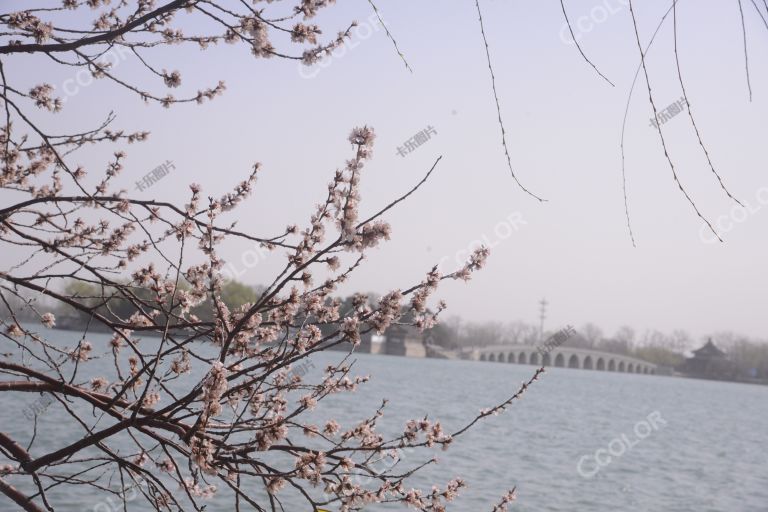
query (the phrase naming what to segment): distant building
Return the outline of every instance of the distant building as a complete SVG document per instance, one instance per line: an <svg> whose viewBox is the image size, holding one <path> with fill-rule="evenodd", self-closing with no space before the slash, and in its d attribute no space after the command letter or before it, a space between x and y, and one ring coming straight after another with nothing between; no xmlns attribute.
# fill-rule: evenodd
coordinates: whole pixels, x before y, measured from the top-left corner
<svg viewBox="0 0 768 512"><path fill-rule="evenodd" d="M371 330L361 334L360 344L355 348L355 352L360 353L378 353L380 344L381 344L380 340L374 340L375 337ZM352 345L348 342L334 344L327 349L348 352L352 349ZM324 324L321 328L321 333L324 329L323 335L327 336L332 332L335 327L331 324ZM328 344L335 343L339 338L335 338L325 343Z"/></svg>
<svg viewBox="0 0 768 512"><path fill-rule="evenodd" d="M725 352L720 349L709 339L705 345L698 349L693 351L693 356L687 359L682 365L678 366L677 371L692 377L714 379L727 379L733 377L733 366Z"/></svg>
<svg viewBox="0 0 768 512"><path fill-rule="evenodd" d="M385 333L386 341L384 345L384 353L388 355L392 355L412 357L426 357L426 350L422 334L417 328L409 325L393 325L387 329Z"/></svg>
<svg viewBox="0 0 768 512"><path fill-rule="evenodd" d="M382 354L413 357L426 357L425 345L419 330L409 325L393 325L386 330L383 336L375 334L370 330L361 334L360 344L354 349L356 353ZM329 350L333 350L349 352L352 348L350 342L337 343L338 336L326 342ZM332 324L325 324L321 328L325 337L331 334L336 327Z"/></svg>

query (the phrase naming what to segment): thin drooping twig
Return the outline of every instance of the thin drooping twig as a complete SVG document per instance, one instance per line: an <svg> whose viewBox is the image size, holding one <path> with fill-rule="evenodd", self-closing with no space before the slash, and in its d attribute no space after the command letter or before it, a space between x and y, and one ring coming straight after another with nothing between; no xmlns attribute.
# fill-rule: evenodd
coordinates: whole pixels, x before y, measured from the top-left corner
<svg viewBox="0 0 768 512"><path fill-rule="evenodd" d="M389 30L386 24L382 18L379 11L377 7L372 0L368 0L374 11L377 17L379 22L384 29L388 37L392 43L398 55L403 62L407 70L413 73L413 71L406 59L405 56L399 48L397 43L395 39Z"/></svg>
<svg viewBox="0 0 768 512"><path fill-rule="evenodd" d="M428 171L418 183L409 189L406 193L395 199L370 217L358 224L358 228L370 223L398 204L406 199L420 188L430 177L442 158L441 154L435 161Z"/></svg>
<svg viewBox="0 0 768 512"><path fill-rule="evenodd" d="M673 162L669 154L665 138L661 129L661 125L657 123L656 126L661 142L663 151L672 172L673 179L686 199L692 207L699 218L704 222L719 241L723 241L710 222L699 210L697 206L686 190L683 186L678 176ZM642 45L640 38L632 0L629 0L630 13L631 15L636 42L641 56L641 63L648 91L649 101L653 110L654 120L658 115L658 111L654 100Z"/></svg>
<svg viewBox="0 0 768 512"><path fill-rule="evenodd" d="M674 51L677 73L684 100L687 106L688 115L695 132L699 144L703 151L712 172L718 180L720 186L727 196L741 206L744 206L737 198L732 195L725 185L721 177L714 167L707 149L703 142L697 125L694 118L690 102L688 98L682 75L679 58L677 30L677 15L676 8L677 0L673 4L673 29Z"/></svg>
<svg viewBox="0 0 768 512"><path fill-rule="evenodd" d="M624 146L627 120L632 97L642 66L642 60L638 65L629 91L625 108L622 125L620 146L622 167L622 184L627 225L633 246L636 247L635 239L631 225L628 203L628 198L626 182L625 151ZM670 7L660 21L643 53L644 55L647 54L668 15L671 11L673 7ZM681 0L673 0L674 3Z"/></svg>
<svg viewBox="0 0 768 512"><path fill-rule="evenodd" d="M489 409L483 411L472 421L452 434L453 437L457 437L467 431L479 421L484 418L491 415L497 414L501 411L520 398L534 382L538 380L541 375L546 371L544 365L536 370L532 376L528 380L523 382L515 393L503 402Z"/></svg>
<svg viewBox="0 0 768 512"><path fill-rule="evenodd" d="M636 247L636 244L631 224L630 215L628 205L628 197L626 181L625 154L625 140L626 126L632 97L637 80L642 67L642 60L638 65L628 94L622 124L620 150L621 150L622 172L622 184L627 225L629 233L633 246ZM647 55L651 46L654 42L661 28L669 15L681 0L673 0L672 5L660 20L648 43L645 48L644 55ZM702 141L697 127L690 111L690 106L681 76L680 71L678 70L681 86L683 90L683 94L689 109L689 114L701 146L709 162L709 155ZM743 204L733 196L732 196L725 187L723 183L710 161L710 167L717 177L726 194L739 204ZM755 7L762 18L763 16L756 3L752 0ZM677 44L675 27L675 45ZM676 51L676 61L678 59Z"/></svg>
<svg viewBox="0 0 768 512"><path fill-rule="evenodd" d="M760 9L756 2L756 0L751 0L752 5L753 5L761 19L767 30L768 28L768 21L763 13ZM768 0L764 0L764 4L766 5L766 9L768 10L768 3L766 3Z"/></svg>
<svg viewBox="0 0 768 512"><path fill-rule="evenodd" d="M475 0L477 11L479 18L481 33L485 47L486 56L491 78L492 88L498 116L498 120L501 131L502 139L502 144L505 154L509 170L513 178L523 191L543 203L545 200L530 191L520 182L513 169L509 152L506 140L506 134L503 122L499 100L496 88L495 78L490 55L489 47L484 29L483 19L479 4L479 0Z"/></svg>
<svg viewBox="0 0 768 512"><path fill-rule="evenodd" d="M586 62L594 69L596 73L612 86L615 87L615 84L605 76L587 56L581 47L574 33L568 16L564 4L564 0L560 0L560 3L565 20L572 38L576 47Z"/></svg>
<svg viewBox="0 0 768 512"><path fill-rule="evenodd" d="M745 62L745 66L746 80L749 93L749 97L750 103L752 100L752 92L749 68L748 49L746 29L743 8L742 4L742 0L738 0L739 9L743 36L743 45Z"/></svg>

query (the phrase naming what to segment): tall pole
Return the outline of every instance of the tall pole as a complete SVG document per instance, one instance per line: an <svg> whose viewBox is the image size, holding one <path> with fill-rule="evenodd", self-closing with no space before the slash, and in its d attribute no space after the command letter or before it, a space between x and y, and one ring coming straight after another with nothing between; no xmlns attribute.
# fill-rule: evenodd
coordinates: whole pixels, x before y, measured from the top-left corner
<svg viewBox="0 0 768 512"><path fill-rule="evenodd" d="M546 318L546 311L548 303L546 298L541 298L543 299L539 302L540 306L540 341L544 340L543 339L544 327L544 322Z"/></svg>

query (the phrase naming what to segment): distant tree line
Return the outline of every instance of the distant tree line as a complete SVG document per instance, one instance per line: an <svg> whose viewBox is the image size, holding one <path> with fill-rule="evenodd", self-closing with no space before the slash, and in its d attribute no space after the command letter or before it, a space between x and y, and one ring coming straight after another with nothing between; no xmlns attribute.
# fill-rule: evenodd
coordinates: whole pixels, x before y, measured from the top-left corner
<svg viewBox="0 0 768 512"><path fill-rule="evenodd" d="M74 301L115 322L124 322L131 318L138 310L134 299L151 300L158 292L150 287L129 286L119 289L113 287L79 281L72 281L66 284L63 291ZM0 314L5 318L11 309L19 321L39 322L43 311L52 311L57 319L56 325L60 328L82 329L88 325L90 317L80 309L68 304L55 303L37 295L33 299L23 295L19 296L13 295L4 299L9 302L10 308L3 308ZM221 295L222 301L228 309L233 311L242 306L256 301L263 287L247 285L236 281L229 281L222 285ZM190 308L190 312L202 321L211 321L213 317L213 306L209 297L208 299ZM188 283L179 283L179 289L189 289Z"/></svg>

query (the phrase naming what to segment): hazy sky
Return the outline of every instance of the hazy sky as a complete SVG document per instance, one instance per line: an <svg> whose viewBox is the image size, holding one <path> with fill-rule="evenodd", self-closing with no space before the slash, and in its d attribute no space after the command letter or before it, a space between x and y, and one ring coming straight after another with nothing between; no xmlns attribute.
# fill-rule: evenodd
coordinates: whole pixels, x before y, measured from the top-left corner
<svg viewBox="0 0 768 512"><path fill-rule="evenodd" d="M639 80L629 110L625 142L628 200L637 245L634 249L627 233L621 174L620 136L625 104L640 59L626 0L569 0L566 4L585 52L616 85L612 88L585 63L566 35L558 1L481 0L513 165L522 183L548 200L541 204L516 186L506 167L475 6L470 0L379 0L378 7L415 72L408 72L383 31L370 22L372 11L367 2L343 0L316 21L331 35L355 18L361 25L348 48L319 67L303 68L294 61L254 59L243 46L224 46L203 52L175 47L154 54L154 64L183 72L182 91L192 92L225 79L227 93L204 106L182 105L168 110L143 104L136 97L99 80L70 96L58 123L90 127L114 109L119 127L152 131L149 141L129 147L126 171L119 179L125 188L167 159L176 165L170 176L138 195L185 201L188 182L201 182L207 195L221 195L247 174L254 160L264 165L254 196L238 210L241 226L262 235L273 235L289 223L305 223L333 173L351 154L346 138L352 126L369 124L377 131L374 159L363 171L361 216L378 208L416 183L440 154L444 158L427 186L387 218L393 227L393 240L375 251L353 281L354 290L382 292L419 281L434 263L449 271L474 240L484 240L493 246L487 268L468 283L448 283L438 294L448 302L449 312L471 320L536 321L540 298L550 300L548 328L593 321L610 333L621 325L664 330L685 329L699 336L719 329L766 337L768 186L766 151L768 31L749 0L745 4L753 101L748 96L738 2L680 0L678 4L680 60L692 108L713 162L730 189L751 211L735 211L708 167L685 111L662 126L680 178L704 215L717 224L726 243L715 243L675 184L654 129L645 81ZM649 71L657 106L662 109L682 96L674 65L671 16L648 54ZM223 253L242 274L241 280L254 284L266 282L283 259L274 253L248 269L242 262L243 246L229 245ZM60 87L73 74L40 61L41 67L28 67L26 58L8 58L8 68L34 82L47 81ZM642 41L646 44L671 1L643 0L636 8ZM398 156L397 147L430 125L438 134L406 157ZM93 166L103 165L103 149L73 158ZM138 68L125 60L114 71L132 77ZM146 82L163 95L161 84Z"/></svg>

